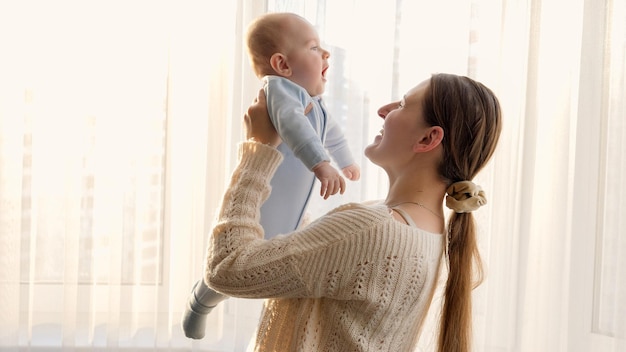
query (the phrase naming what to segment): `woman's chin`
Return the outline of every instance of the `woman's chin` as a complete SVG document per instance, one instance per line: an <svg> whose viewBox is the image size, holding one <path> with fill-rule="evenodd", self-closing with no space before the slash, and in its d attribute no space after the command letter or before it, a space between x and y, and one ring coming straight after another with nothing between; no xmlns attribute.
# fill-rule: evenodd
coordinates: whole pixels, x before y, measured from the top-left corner
<svg viewBox="0 0 626 352"><path fill-rule="evenodd" d="M374 139L367 147L368 148L375 146L379 144L380 144L381 140L382 140L382 136L380 135L376 135Z"/></svg>
<svg viewBox="0 0 626 352"><path fill-rule="evenodd" d="M364 151L364 155L369 159L371 160L371 157L375 148L378 144L377 142L373 142L365 147Z"/></svg>

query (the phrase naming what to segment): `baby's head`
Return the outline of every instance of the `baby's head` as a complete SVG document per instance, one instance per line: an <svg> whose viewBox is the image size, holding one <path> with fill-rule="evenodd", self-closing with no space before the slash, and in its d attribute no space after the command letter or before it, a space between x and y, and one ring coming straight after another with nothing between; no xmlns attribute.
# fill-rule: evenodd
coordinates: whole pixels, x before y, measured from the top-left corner
<svg viewBox="0 0 626 352"><path fill-rule="evenodd" d="M287 78L303 87L313 96L322 94L324 90L325 76L328 65L329 52L321 48L318 34L312 24L302 17L292 13L269 13L258 18L249 25L246 40L251 65L258 78L268 75L277 75Z"/></svg>

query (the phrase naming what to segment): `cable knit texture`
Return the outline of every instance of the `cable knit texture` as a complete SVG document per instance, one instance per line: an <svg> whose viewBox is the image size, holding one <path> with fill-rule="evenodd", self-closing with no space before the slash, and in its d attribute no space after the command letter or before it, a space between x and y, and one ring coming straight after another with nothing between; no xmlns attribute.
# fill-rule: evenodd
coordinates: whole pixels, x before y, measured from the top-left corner
<svg viewBox="0 0 626 352"><path fill-rule="evenodd" d="M385 205L345 204L290 235L280 235L270 240L263 240L263 230L259 223L259 208L270 192L269 181L282 159L281 154L273 148L255 142L243 142L240 147L239 162L218 213L208 249L205 279L210 287L229 296L249 298L267 298L257 333L256 351L413 351L434 292L443 250L443 236L411 227L392 218Z"/></svg>

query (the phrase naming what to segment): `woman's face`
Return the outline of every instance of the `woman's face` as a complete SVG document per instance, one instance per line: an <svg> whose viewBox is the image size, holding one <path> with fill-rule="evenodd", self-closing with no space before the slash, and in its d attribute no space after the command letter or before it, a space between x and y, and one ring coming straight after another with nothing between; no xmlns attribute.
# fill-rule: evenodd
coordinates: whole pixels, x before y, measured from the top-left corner
<svg viewBox="0 0 626 352"><path fill-rule="evenodd" d="M393 102L381 107L378 111L378 115L384 119L383 127L372 143L366 147L365 154L372 162L388 170L398 167L402 167L404 164L409 162L414 154L413 149L420 137L422 132L429 127L424 121L422 110L422 101L430 80L426 80L407 92L403 99L397 102Z"/></svg>

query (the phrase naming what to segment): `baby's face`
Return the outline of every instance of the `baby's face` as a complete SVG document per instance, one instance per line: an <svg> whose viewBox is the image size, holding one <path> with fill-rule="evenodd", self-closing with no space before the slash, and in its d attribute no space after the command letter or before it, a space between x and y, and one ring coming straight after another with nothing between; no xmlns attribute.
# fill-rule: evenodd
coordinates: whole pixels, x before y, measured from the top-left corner
<svg viewBox="0 0 626 352"><path fill-rule="evenodd" d="M291 30L288 35L288 39L290 47L286 54L288 62L292 70L292 74L288 78L306 89L311 96L321 95L325 91L326 73L329 66L328 61L330 53L321 47L319 36L311 24L301 19L293 19L290 25Z"/></svg>

